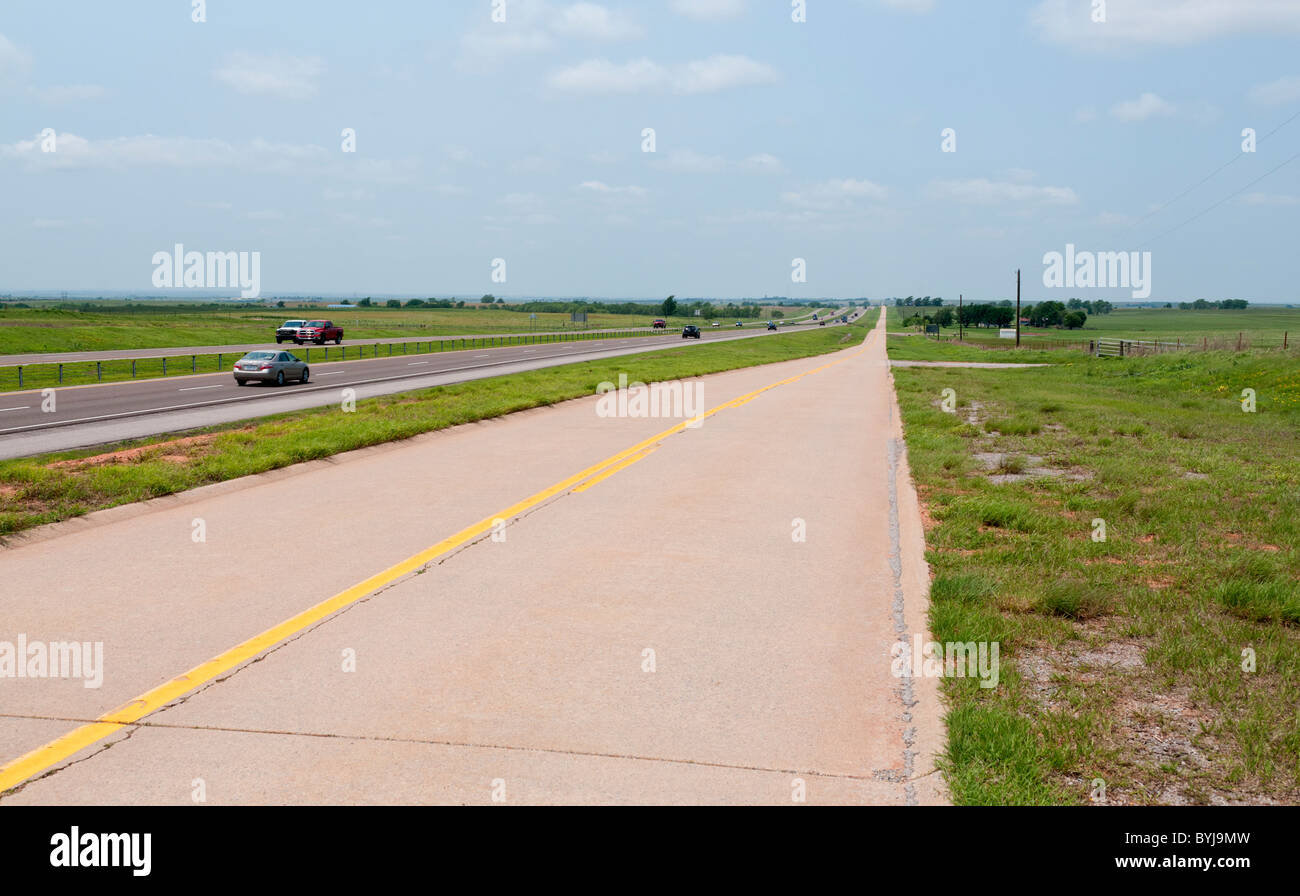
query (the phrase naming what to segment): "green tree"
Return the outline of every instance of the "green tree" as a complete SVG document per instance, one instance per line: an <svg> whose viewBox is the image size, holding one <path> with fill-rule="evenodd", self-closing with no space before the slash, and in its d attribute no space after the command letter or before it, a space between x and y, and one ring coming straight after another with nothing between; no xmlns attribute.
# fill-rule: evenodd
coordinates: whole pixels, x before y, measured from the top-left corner
<svg viewBox="0 0 1300 896"><path fill-rule="evenodd" d="M674 295L670 295L661 305L661 312L664 317L671 317L677 309L678 305Z"/></svg>

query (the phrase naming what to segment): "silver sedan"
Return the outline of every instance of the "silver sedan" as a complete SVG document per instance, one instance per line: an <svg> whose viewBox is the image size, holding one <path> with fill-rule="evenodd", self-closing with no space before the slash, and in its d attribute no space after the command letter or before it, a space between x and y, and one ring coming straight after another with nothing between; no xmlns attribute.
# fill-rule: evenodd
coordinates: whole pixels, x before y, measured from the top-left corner
<svg viewBox="0 0 1300 896"><path fill-rule="evenodd" d="M254 351L247 354L234 365L234 376L238 385L243 386L250 381L273 382L277 385L282 385L288 380L296 380L302 383L308 383L310 374L307 364L288 351Z"/></svg>

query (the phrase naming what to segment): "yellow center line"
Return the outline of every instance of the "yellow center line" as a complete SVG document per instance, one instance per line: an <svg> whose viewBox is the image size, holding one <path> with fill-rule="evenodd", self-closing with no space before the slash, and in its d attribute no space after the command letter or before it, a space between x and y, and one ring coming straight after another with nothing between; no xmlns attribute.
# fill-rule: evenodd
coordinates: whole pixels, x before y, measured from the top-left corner
<svg viewBox="0 0 1300 896"><path fill-rule="evenodd" d="M571 493L576 494L582 493L619 472L647 457L657 451L659 446L655 446L608 469L574 488Z"/></svg>
<svg viewBox="0 0 1300 896"><path fill-rule="evenodd" d="M588 488L650 454L664 440L724 410L740 406L773 389L787 385L867 353L864 345L859 351L747 393L647 439L474 524L415 555L282 622L102 716L0 767L0 795L116 732L136 722L321 621L491 531L498 519L510 520L591 478Z"/></svg>

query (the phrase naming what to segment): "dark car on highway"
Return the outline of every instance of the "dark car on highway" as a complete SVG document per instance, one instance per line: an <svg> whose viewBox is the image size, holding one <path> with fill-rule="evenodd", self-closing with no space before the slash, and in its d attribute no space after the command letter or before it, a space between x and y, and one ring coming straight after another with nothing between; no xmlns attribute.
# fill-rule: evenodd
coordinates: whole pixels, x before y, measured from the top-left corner
<svg viewBox="0 0 1300 896"><path fill-rule="evenodd" d="M767 331L774 331L778 329L777 324L770 320L767 324Z"/></svg>
<svg viewBox="0 0 1300 896"><path fill-rule="evenodd" d="M297 341L298 330L306 324L306 320L290 320L281 325L276 332L276 343L279 344L285 341Z"/></svg>
<svg viewBox="0 0 1300 896"><path fill-rule="evenodd" d="M688 325L683 328L682 334L683 338L689 338L702 339L702 334L700 328L694 325Z"/></svg>
<svg viewBox="0 0 1300 896"><path fill-rule="evenodd" d="M289 352L268 350L249 352L235 364L233 373L238 386L244 386L250 381L271 382L281 386L288 380L296 380L304 384L309 381L310 372L306 363Z"/></svg>

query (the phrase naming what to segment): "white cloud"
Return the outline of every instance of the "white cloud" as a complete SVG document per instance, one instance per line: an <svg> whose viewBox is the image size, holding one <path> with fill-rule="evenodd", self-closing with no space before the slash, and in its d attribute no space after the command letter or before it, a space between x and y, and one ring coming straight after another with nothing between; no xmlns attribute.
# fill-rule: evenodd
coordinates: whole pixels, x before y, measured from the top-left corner
<svg viewBox="0 0 1300 896"><path fill-rule="evenodd" d="M554 31L562 35L597 41L615 41L633 39L644 36L644 29L620 13L613 13L604 7L594 3L580 2L557 11L552 27Z"/></svg>
<svg viewBox="0 0 1300 896"><path fill-rule="evenodd" d="M769 66L743 56L729 55L715 55L707 59L688 63L674 74L674 87L678 92L690 94L716 91L740 87L774 83L780 79L777 72Z"/></svg>
<svg viewBox="0 0 1300 896"><path fill-rule="evenodd" d="M645 57L618 65L606 59L593 59L554 72L549 79L550 86L561 91L578 93L601 94L629 93L667 89L683 94L696 94L770 83L779 80L779 75L771 67L743 56L718 55L669 68Z"/></svg>
<svg viewBox="0 0 1300 896"><path fill-rule="evenodd" d="M156 168L224 168L262 174L289 174L389 184L407 183L412 179L413 163L376 159L345 160L341 154L313 144L284 144L258 139L238 144L211 138L163 137L148 135L91 140L71 133L56 134L56 152L42 152L40 136L10 144L0 144L0 162L11 160L22 163L28 170Z"/></svg>
<svg viewBox="0 0 1300 896"><path fill-rule="evenodd" d="M0 33L0 86L17 83L25 77L31 65L32 60L30 54L11 42L8 38Z"/></svg>
<svg viewBox="0 0 1300 896"><path fill-rule="evenodd" d="M784 173L785 167L778 158L770 154L760 153L748 157L739 163L741 168L752 173L775 174Z"/></svg>
<svg viewBox="0 0 1300 896"><path fill-rule="evenodd" d="M1069 187L1034 186L1022 183L998 182L983 178L961 180L942 180L933 182L928 189L928 195L934 199L979 205L991 205L1009 203L1023 203L1065 205L1078 203L1078 195Z"/></svg>
<svg viewBox="0 0 1300 896"><path fill-rule="evenodd" d="M477 71L497 69L521 56L552 51L567 39L595 42L614 42L644 37L644 29L624 13L610 10L600 4L584 2L558 6L544 0L509 0L506 21L484 23L461 38L461 53L456 65L464 70Z"/></svg>
<svg viewBox="0 0 1300 896"><path fill-rule="evenodd" d="M296 57L284 55L258 55L238 50L229 56L224 65L214 72L215 77L241 93L256 95L267 95L294 100L308 99L317 93L319 79L324 70L324 63L317 57Z"/></svg>
<svg viewBox="0 0 1300 896"><path fill-rule="evenodd" d="M1287 76L1271 82L1254 86L1248 91L1248 97L1251 102L1263 105L1280 105L1300 101L1300 76Z"/></svg>
<svg viewBox="0 0 1300 896"><path fill-rule="evenodd" d="M1252 192L1241 197L1240 201L1244 204L1258 206L1281 206L1288 207L1300 205L1300 197L1283 194L1271 194L1259 192Z"/></svg>
<svg viewBox="0 0 1300 896"><path fill-rule="evenodd" d="M934 6L934 0L880 0L886 5L898 9L910 12L928 12L932 10Z"/></svg>
<svg viewBox="0 0 1300 896"><path fill-rule="evenodd" d="M635 60L619 65L604 59L592 59L553 73L549 80L550 86L561 91L580 93L630 93L660 88L671 82L671 76L667 69L648 59Z"/></svg>
<svg viewBox="0 0 1300 896"><path fill-rule="evenodd" d="M728 167L728 162L724 157L716 155L705 155L689 150L677 150L668 154L665 158L656 160L651 163L652 167L677 173L696 174L710 174L722 172Z"/></svg>
<svg viewBox="0 0 1300 896"><path fill-rule="evenodd" d="M1300 32L1300 4L1292 0L1140 0L1124 3L1113 1L1107 4L1106 22L1099 23L1092 20L1093 4L1088 0L1042 0L1030 13L1031 22L1044 39L1090 50L1102 50L1125 44L1185 45L1242 33Z"/></svg>
<svg viewBox="0 0 1300 896"><path fill-rule="evenodd" d="M672 0L670 7L677 14L700 21L723 21L737 18L745 13L745 0Z"/></svg>
<svg viewBox="0 0 1300 896"><path fill-rule="evenodd" d="M643 198L648 195L648 190L639 186L611 186L599 181L588 181L579 185L579 189L601 195L610 196L626 195L636 198Z"/></svg>
<svg viewBox="0 0 1300 896"><path fill-rule="evenodd" d="M57 104L88 101L102 98L107 92L103 87L95 85L68 85L42 88L31 88L31 93L38 99L46 103Z"/></svg>
<svg viewBox="0 0 1300 896"><path fill-rule="evenodd" d="M1130 122L1144 121L1156 116L1165 117L1173 115L1176 110L1174 106L1152 92L1145 92L1136 99L1124 101L1116 104L1111 110L1111 115L1121 121Z"/></svg>
<svg viewBox="0 0 1300 896"><path fill-rule="evenodd" d="M784 202L803 209L819 211L827 211L846 208L853 205L859 200L881 201L887 197L888 191L884 187L869 180L857 179L834 179L814 185L802 191L790 191L782 193L780 198Z"/></svg>
<svg viewBox="0 0 1300 896"><path fill-rule="evenodd" d="M757 154L738 161L731 161L720 155L706 155L688 149L672 151L663 158L651 162L652 167L661 170L685 174L715 174L731 170L754 174L770 174L783 172L784 168L779 159L769 154Z"/></svg>

